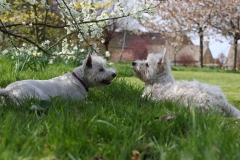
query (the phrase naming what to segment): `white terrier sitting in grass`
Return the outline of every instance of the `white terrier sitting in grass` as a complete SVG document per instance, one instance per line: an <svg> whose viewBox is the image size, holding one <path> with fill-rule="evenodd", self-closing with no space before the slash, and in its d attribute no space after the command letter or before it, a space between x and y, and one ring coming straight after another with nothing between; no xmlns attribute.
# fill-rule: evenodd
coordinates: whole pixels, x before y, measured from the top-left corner
<svg viewBox="0 0 240 160"><path fill-rule="evenodd" d="M36 98L42 100L49 100L54 97L60 96L66 99L84 99L87 95L89 88L94 87L102 87L111 84L111 81L115 78L116 74L114 69L110 69L106 67L106 60L99 56L90 55L84 60L82 65L74 69L73 72L70 72L58 77L47 80L25 80L14 82L10 84L4 89L0 89L0 96L4 96L9 98L13 100L14 102L18 104L18 102L23 100L27 98Z"/></svg>
<svg viewBox="0 0 240 160"><path fill-rule="evenodd" d="M168 59L165 56L166 48L162 53L158 54L149 54L146 60L141 61L141 60L134 61L132 64L132 68L136 76L145 83L145 88L144 92L142 96L150 96L152 100L156 100L167 101L165 100L175 101L185 106L192 107L200 108L202 110L217 110L224 113L234 117L240 118L240 111L230 104L228 102L225 96L221 91L219 87L201 83L195 80L193 81L177 81L175 82L173 77L170 72L171 72L170 63Z"/></svg>

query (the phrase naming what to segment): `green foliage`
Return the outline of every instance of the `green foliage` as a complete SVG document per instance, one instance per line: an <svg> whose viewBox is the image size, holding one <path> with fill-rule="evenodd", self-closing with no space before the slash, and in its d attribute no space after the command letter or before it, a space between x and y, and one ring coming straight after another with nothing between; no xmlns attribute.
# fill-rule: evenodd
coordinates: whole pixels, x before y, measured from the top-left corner
<svg viewBox="0 0 240 160"><path fill-rule="evenodd" d="M175 71L183 71L200 72L212 72L214 74L215 72L226 73L239 73L239 71L235 72L231 70L225 70L212 67L198 68L200 67L187 67L177 66L173 66L171 67L174 75ZM130 77L134 76L134 75L131 68L131 62L121 62L117 63L114 63L113 66L115 68L117 68L118 75L122 77Z"/></svg>
<svg viewBox="0 0 240 160"><path fill-rule="evenodd" d="M129 62L122 62L118 63L114 63L113 66L113 67L117 69L117 72L118 76L123 77L129 77L133 76L133 73L131 67L131 63Z"/></svg>
<svg viewBox="0 0 240 160"><path fill-rule="evenodd" d="M117 68L121 68L117 78L113 81L112 85L99 89L90 89L87 100L66 101L58 97L53 98L51 102L52 103L30 99L23 103L21 107L17 107L8 101L4 104L0 98L0 159L6 160L9 159L95 159L99 158L113 160L131 159L132 155L132 150L138 150L140 153L140 159L155 159L159 160L186 159L206 159L210 160L227 159L239 159L240 141L240 121L233 118L219 116L215 113L209 114L187 108L180 107L176 102L154 102L148 99L144 99L140 98L144 87L135 84L134 77L121 78L124 74L124 64L113 64ZM36 79L46 79L60 75L67 71L71 71L74 67L68 66L65 64L54 64L47 66L45 71L33 72L24 71L19 73L13 73L7 65L11 60L7 59L7 61L1 61L0 66L0 86L4 87L9 83L18 79L28 79L33 77ZM232 82L231 77L237 77L240 75L231 73L203 72L197 72L200 75L206 74L215 78L219 73L225 83L216 82L223 87L227 87L227 82ZM173 71L173 74L177 76L177 79L185 78L196 72L186 71ZM167 120L161 118L170 114L177 114L177 117ZM239 101L239 97L236 97L229 102L235 101ZM132 83L129 83L128 79L132 79ZM125 67L128 68L130 64L126 64ZM204 79L201 81L206 81L209 79ZM237 91L234 95L238 95Z"/></svg>
<svg viewBox="0 0 240 160"><path fill-rule="evenodd" d="M26 46L24 45L23 47L18 49L13 48L5 49L4 51L4 55L3 53L2 58L6 57L10 59L12 59L11 63L16 72L19 72L24 71L29 69L32 71L46 70L45 69L46 67L49 62L49 56L45 55L40 52L36 52L38 51L33 47L26 45Z"/></svg>
<svg viewBox="0 0 240 160"><path fill-rule="evenodd" d="M67 40L68 39L64 39L62 42L62 47L57 46L56 49L53 53L53 61L51 62L56 62L60 63L64 62L64 63L73 65L78 66L82 64L82 62L86 57L88 53L84 48L80 48L79 46L73 44L73 43L70 45Z"/></svg>
<svg viewBox="0 0 240 160"><path fill-rule="evenodd" d="M39 0L36 4L31 4L31 3L18 0L16 0L11 2L12 11L8 11L1 15L1 19L4 24L4 25L8 25L17 24L17 27L13 25L11 29L12 30L14 30L14 34L18 33L18 35L27 35L27 37L38 44L40 44L46 40L50 40L53 43L57 41L57 39L64 35L67 32L62 28L53 28L47 27L44 25L33 25L33 23L44 23L54 25L58 25L62 23L62 22L58 13L49 11L49 8L42 5ZM4 36L4 41L7 43L3 43L0 45L5 47L3 48L6 48L5 44L7 44L9 40L13 40L15 45L19 46L24 42L20 39L16 39L8 38L8 36ZM49 1L45 2L49 4L47 5L52 5L52 0ZM25 43L29 43L27 42L25 41Z"/></svg>
<svg viewBox="0 0 240 160"><path fill-rule="evenodd" d="M13 62L15 66L14 67L16 72L18 72L29 69L33 71L45 70L45 68L48 63L48 59L47 57L42 55L40 56L36 56L25 54L21 54L17 51L15 52L19 54L19 55L15 57L14 56Z"/></svg>
<svg viewBox="0 0 240 160"><path fill-rule="evenodd" d="M177 66L173 66L171 67L173 71L192 71L207 72L215 72L230 73L230 72L237 73L235 72L239 73L239 71L226 70L220 69L216 67L213 67L215 66L201 68L197 67L189 67Z"/></svg>
<svg viewBox="0 0 240 160"><path fill-rule="evenodd" d="M69 45L66 40L64 40L61 48L57 46L55 52L54 52L50 55L45 54L40 51L35 47L31 45L28 45L24 43L23 44L21 48L14 48L10 47L2 52L2 58L7 57L12 59L12 64L15 70L15 72L19 72L28 70L35 71L40 71L45 70L46 66L49 64L57 63L61 63L63 62L67 64L68 65L72 65L77 66L81 65L87 54L87 51L78 47L73 45ZM46 46L48 42L42 43L42 47L46 47Z"/></svg>

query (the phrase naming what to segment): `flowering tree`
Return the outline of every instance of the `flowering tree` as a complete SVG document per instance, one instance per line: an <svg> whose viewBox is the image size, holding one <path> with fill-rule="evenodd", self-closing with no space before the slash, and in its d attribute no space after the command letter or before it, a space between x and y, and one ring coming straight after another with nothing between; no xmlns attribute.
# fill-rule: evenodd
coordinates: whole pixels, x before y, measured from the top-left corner
<svg viewBox="0 0 240 160"><path fill-rule="evenodd" d="M211 21L209 21L209 24L216 29L217 29L218 32L227 37L229 37L231 38L234 45L234 59L233 70L237 71L236 70L237 63L238 59L237 61L238 54L237 56L238 47L237 49L238 40L240 40L240 5L239 0L230 0L226 1L216 1L218 2L214 4L215 10L214 14L210 15L212 16Z"/></svg>
<svg viewBox="0 0 240 160"><path fill-rule="evenodd" d="M62 40L69 36L76 35L80 41L85 41L91 48L97 52L94 46L87 38L94 38L101 39L104 44L103 33L104 29L109 23L109 21L131 16L138 19L142 19L142 13L147 12L153 12L154 8L159 4L147 3L140 3L136 6L130 12L124 9L124 5L120 1L115 4L115 9L111 11L107 10L100 10L99 6L103 5L109 1L104 1L100 2L96 0L85 0L78 2L73 1L69 0L58 0L54 1L46 0L25 0L21 1L22 5L18 5L24 8L18 8L19 12L26 7L24 6L29 6L33 11L33 18L27 19L21 22L16 23L15 22L7 22L2 18L13 11L16 5L15 1L8 2L5 0L0 0L0 12L1 16L0 21L0 32L10 37L10 39L16 39L26 41L36 46L40 50L45 53L48 53L48 51ZM46 27L54 29L64 28L67 32L61 37L56 37L57 41L51 43L47 48L43 48L40 44L42 39L39 37L34 39L30 36L31 32L23 34L19 28L11 29L16 26L29 28L27 27L35 27L35 31L39 31L40 28L46 28ZM48 14L50 10L53 5L57 7L59 16L61 21L58 21L58 25L53 23L46 18L49 16L44 16L43 20L40 21L39 15ZM37 10L41 5L42 9ZM36 14L38 10L41 14ZM18 15L13 15L11 16L15 17Z"/></svg>
<svg viewBox="0 0 240 160"><path fill-rule="evenodd" d="M219 0L211 1L213 0L206 0L202 1L198 0L180 0L182 1L174 0L168 0L158 6L157 10L157 14L154 19L151 15L149 19L150 23L144 23L148 28L152 28L154 30L158 30L164 33L163 35L169 36L166 38L171 40L169 43L174 47L178 46L182 41L182 35L188 35L194 37L199 37L200 41L200 57L201 67L203 67L203 47L204 47L203 43L204 39L211 35L212 28L209 24L215 11L215 5ZM167 38L172 36L175 40L173 42L171 38Z"/></svg>
<svg viewBox="0 0 240 160"><path fill-rule="evenodd" d="M56 38L57 35L63 35L62 32L64 33L64 25L57 25L61 22L60 17L57 13L57 11L54 12L54 5L53 1L45 1L49 8L40 3L34 2L33 1L25 2L18 0L10 2L11 6L12 7L10 11L6 11L1 14L0 22L0 31L5 34L5 41L10 40L13 45L19 46L26 41L35 45L41 50L44 49L40 46L41 42L48 40L49 42L52 41L52 43L57 41Z"/></svg>
<svg viewBox="0 0 240 160"><path fill-rule="evenodd" d="M106 26L103 27L102 37L102 41L100 38L99 40L97 39L99 41L104 45L105 52L110 54L109 50L109 46L110 42L114 36L115 37L117 35L116 32L117 28L119 30L121 26L119 24L119 19L111 19L113 20L108 20ZM108 10L106 11L111 12L115 10L116 10L116 3L115 5L112 1L111 5L105 7L100 10L100 12L104 10ZM108 54L105 54L105 55L108 60Z"/></svg>
<svg viewBox="0 0 240 160"><path fill-rule="evenodd" d="M218 55L217 64L218 62L218 67L221 68L223 67L223 65L225 62L227 58L224 54L225 53L221 53Z"/></svg>

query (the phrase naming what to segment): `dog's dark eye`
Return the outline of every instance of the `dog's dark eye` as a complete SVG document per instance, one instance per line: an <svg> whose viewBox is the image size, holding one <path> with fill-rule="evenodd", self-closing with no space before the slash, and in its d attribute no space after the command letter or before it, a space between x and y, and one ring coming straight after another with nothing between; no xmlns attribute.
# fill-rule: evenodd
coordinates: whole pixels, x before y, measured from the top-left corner
<svg viewBox="0 0 240 160"><path fill-rule="evenodd" d="M146 63L146 67L149 67L148 63Z"/></svg>
<svg viewBox="0 0 240 160"><path fill-rule="evenodd" d="M101 72L105 70L102 68L99 69L100 73Z"/></svg>

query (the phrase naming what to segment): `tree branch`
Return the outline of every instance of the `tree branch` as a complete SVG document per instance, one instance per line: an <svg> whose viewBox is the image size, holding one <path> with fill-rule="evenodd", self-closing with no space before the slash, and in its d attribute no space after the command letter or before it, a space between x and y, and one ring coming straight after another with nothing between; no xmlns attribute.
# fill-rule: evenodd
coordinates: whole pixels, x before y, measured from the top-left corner
<svg viewBox="0 0 240 160"><path fill-rule="evenodd" d="M6 27L5 30L0 29L0 31L10 36L12 36L16 38L23 39L34 45L40 50L45 53L48 54L45 50L36 43L30 39L27 38L27 37L20 35L12 33L6 30ZM3 26L4 26L1 20L0 20Z"/></svg>
<svg viewBox="0 0 240 160"><path fill-rule="evenodd" d="M3 25L5 26L0 26L0 29L5 27L6 28L18 26L33 25L40 25L45 26L51 28L63 28L69 26L69 25L56 26L44 23L36 23L28 22L24 24L21 23L15 24Z"/></svg>
<svg viewBox="0 0 240 160"><path fill-rule="evenodd" d="M68 36L78 32L79 33L82 35L83 39L87 44L89 46L96 52L97 52L90 43L89 43L81 30L79 25L83 24L92 23L96 23L104 21L113 20L128 17L140 12L144 12L151 8L155 8L161 3L158 3L158 4L141 10L135 13L131 13L125 14L121 16L107 18L96 20L85 21L78 23L77 22L75 18L73 16L70 9L67 4L64 0L62 0L62 1L70 14L72 20L71 22L73 26L75 26L76 30L78 30L66 35L61 38L55 43L48 48L46 49L42 48L38 43L29 38L24 35L22 35L19 33L11 32L8 28L19 26L25 26L29 25L29 26L33 25L38 26L42 26L46 27L59 29L64 28L70 26L68 25L54 25L44 22L45 23L37 22L30 22L13 24L4 24L0 18L0 22L1 22L0 28L0 32L6 34L11 37L12 36L16 38L17 39L21 39L30 43L35 46L41 51L46 54L49 54L48 51L58 44L61 41ZM56 1L60 7L61 7L58 1L58 0ZM110 33L113 34L113 33L114 32Z"/></svg>
<svg viewBox="0 0 240 160"><path fill-rule="evenodd" d="M64 0L62 0L64 4L68 10L70 14L70 15L72 18L74 22L74 23L71 22L82 36L84 40L87 44L87 45L91 47L91 49L95 51L97 53L98 53L86 39L84 35L79 28L77 21L76 21L71 12L70 8L69 8ZM60 7L61 7L58 1L59 0L56 0L56 1Z"/></svg>
<svg viewBox="0 0 240 160"><path fill-rule="evenodd" d="M61 38L55 43L45 50L48 51L58 44L58 43L68 36L73 34L78 32L75 32L77 31L67 34Z"/></svg>

